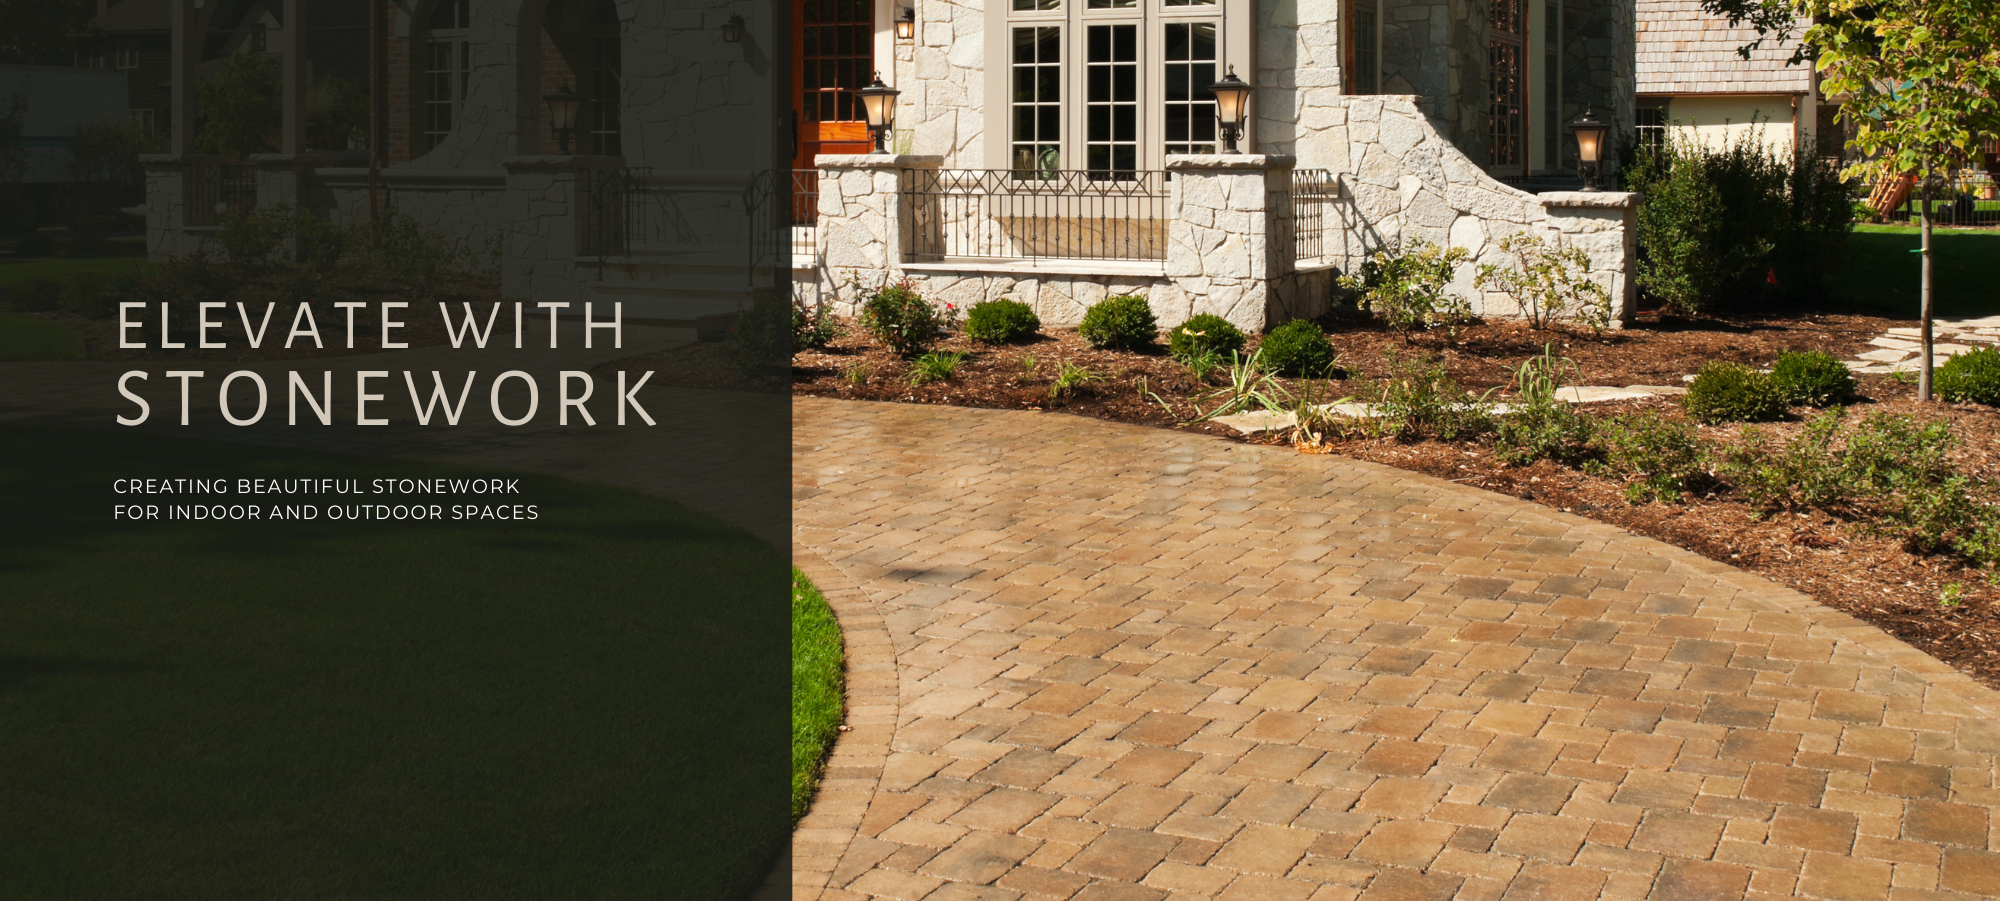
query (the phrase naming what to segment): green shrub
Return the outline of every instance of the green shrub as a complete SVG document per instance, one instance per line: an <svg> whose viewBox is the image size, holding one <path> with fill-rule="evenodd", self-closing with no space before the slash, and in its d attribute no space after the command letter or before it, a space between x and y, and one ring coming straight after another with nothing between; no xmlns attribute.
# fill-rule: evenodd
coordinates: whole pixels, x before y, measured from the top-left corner
<svg viewBox="0 0 2000 901"><path fill-rule="evenodd" d="M1952 402L1970 402L1993 406L2000 405L2000 349L1984 348L1951 357L1935 374L1935 388L1942 399Z"/></svg>
<svg viewBox="0 0 2000 901"><path fill-rule="evenodd" d="M901 355L912 356L925 352L942 339L951 322L952 307L941 308L924 299L915 289L913 282L906 280L893 285L884 285L864 295L861 306L861 320L863 327L885 345Z"/></svg>
<svg viewBox="0 0 2000 901"><path fill-rule="evenodd" d="M103 231L91 228L72 228L70 239L65 245L64 252L66 256L75 257L89 256L103 253L109 247L109 238Z"/></svg>
<svg viewBox="0 0 2000 901"><path fill-rule="evenodd" d="M1218 361L1231 354L1242 350L1246 342L1244 333L1227 320L1214 314L1204 313L1192 317L1169 332L1169 351L1174 358L1185 364L1204 359Z"/></svg>
<svg viewBox="0 0 2000 901"><path fill-rule="evenodd" d="M1560 355L1550 343L1539 357L1529 359L1515 370L1516 409L1496 421L1495 455L1508 465L1526 465L1542 458L1573 465L1591 455L1590 441L1593 422L1559 398L1559 389L1579 371L1574 361Z"/></svg>
<svg viewBox="0 0 2000 901"><path fill-rule="evenodd" d="M1158 335L1157 321L1144 297L1133 295L1111 296L1087 309L1078 330L1080 335L1095 348L1136 349L1151 345Z"/></svg>
<svg viewBox="0 0 2000 901"><path fill-rule="evenodd" d="M1752 506L1765 511L1813 508L1829 509L1846 504L1856 496L1855 485L1836 444L1845 410L1836 407L1809 420L1801 432L1782 447L1774 447L1764 431L1746 426L1737 443L1717 452L1716 468L1719 475L1734 486Z"/></svg>
<svg viewBox="0 0 2000 901"><path fill-rule="evenodd" d="M1590 258L1580 247L1562 244L1559 236L1553 244L1529 232L1518 232L1501 239L1500 249L1516 258L1514 268L1503 268L1495 264L1482 264L1474 281L1476 289L1496 289L1514 298L1530 327L1540 329L1567 322L1582 325L1596 332L1608 327L1610 320L1610 291L1589 277Z"/></svg>
<svg viewBox="0 0 2000 901"><path fill-rule="evenodd" d="M1712 455L1710 446L1693 427L1682 421L1645 413L1611 417L1598 422L1592 439L1596 450L1602 455L1602 470L1631 479L1625 490L1626 501L1635 504L1656 501L1666 503L1677 502L1684 493L1706 484L1709 480L1707 468Z"/></svg>
<svg viewBox="0 0 2000 901"><path fill-rule="evenodd" d="M1328 378L1334 373L1337 361L1333 347L1319 327L1309 320L1293 320L1277 327L1265 336L1259 347L1263 365L1267 371L1281 375L1311 378Z"/></svg>
<svg viewBox="0 0 2000 901"><path fill-rule="evenodd" d="M473 255L469 249L452 243L441 229L427 228L413 217L389 207L375 222L362 224L358 230L366 243L365 257L367 264L389 273L420 296L428 296L439 281L449 274L471 272L475 268Z"/></svg>
<svg viewBox="0 0 2000 901"><path fill-rule="evenodd" d="M1700 368L1682 401L1690 416L1704 423L1776 421L1786 413L1785 398L1770 376L1734 362L1712 361Z"/></svg>
<svg viewBox="0 0 2000 901"><path fill-rule="evenodd" d="M1779 293L1794 298L1814 297L1821 288L1823 274L1836 268L1852 225L1851 196L1834 166L1816 160L1795 161L1773 154L1758 129L1752 129L1728 147L1710 148L1679 137L1657 148L1636 148L1621 171L1626 188L1646 196L1638 211L1638 286L1677 313L1714 314Z"/></svg>
<svg viewBox="0 0 2000 901"><path fill-rule="evenodd" d="M908 385L915 387L935 381L946 381L952 378L958 366L970 355L963 352L944 352L932 351L922 355L912 362L908 376Z"/></svg>
<svg viewBox="0 0 2000 901"><path fill-rule="evenodd" d="M17 238L14 250L16 258L36 258L52 256L55 250L56 242L49 233L38 230L32 230Z"/></svg>
<svg viewBox="0 0 2000 901"><path fill-rule="evenodd" d="M1845 403L1853 398L1857 385L1847 366L1830 354L1818 350L1802 352L1784 351L1777 358L1771 374L1772 381L1788 403L1821 407Z"/></svg>
<svg viewBox="0 0 2000 901"><path fill-rule="evenodd" d="M294 218L292 226L298 241L300 264L319 273L329 272L342 264L357 247L361 228L351 224L336 223L325 217L301 209Z"/></svg>
<svg viewBox="0 0 2000 901"><path fill-rule="evenodd" d="M826 306L814 308L800 300L794 300L792 307L792 349L793 353L815 348L823 348L832 342L840 333L840 325L833 316L831 308Z"/></svg>
<svg viewBox="0 0 2000 901"><path fill-rule="evenodd" d="M111 273L93 271L81 273L72 278L62 291L61 306L65 310L91 320L111 318L117 314L119 303L133 298L139 289L139 276L135 267Z"/></svg>
<svg viewBox="0 0 2000 901"><path fill-rule="evenodd" d="M1462 247L1441 248L1419 238L1411 240L1405 253L1378 252L1364 262L1360 276L1342 276L1337 281L1341 288L1358 293L1361 307L1379 317L1406 336L1409 332L1439 325L1456 325L1472 318L1467 298L1445 293L1445 287L1455 279L1458 269L1471 258L1470 251Z"/></svg>
<svg viewBox="0 0 2000 901"><path fill-rule="evenodd" d="M1011 299L992 299L973 304L968 311L963 332L972 339L995 344L1012 342L1034 336L1040 329L1042 323L1029 305Z"/></svg>
<svg viewBox="0 0 2000 901"><path fill-rule="evenodd" d="M787 371L793 350L789 299L774 293L762 293L757 296L748 310L741 313L725 335L722 344L725 357L743 378L753 380L777 375Z"/></svg>
<svg viewBox="0 0 2000 901"><path fill-rule="evenodd" d="M32 276L16 284L9 290L8 301L9 308L15 312L45 312L60 308L64 285L60 282L47 276Z"/></svg>
<svg viewBox="0 0 2000 901"><path fill-rule="evenodd" d="M220 249L230 263L249 273L262 272L282 262L284 245L295 233L295 218L290 206L232 212L225 217L222 227L207 238Z"/></svg>
<svg viewBox="0 0 2000 901"><path fill-rule="evenodd" d="M1453 379L1437 359L1428 355L1404 356L1391 347L1384 352L1392 376L1380 385L1374 417L1367 425L1373 432L1403 440L1431 437L1451 441L1489 430L1492 425L1491 393L1478 397L1471 396Z"/></svg>

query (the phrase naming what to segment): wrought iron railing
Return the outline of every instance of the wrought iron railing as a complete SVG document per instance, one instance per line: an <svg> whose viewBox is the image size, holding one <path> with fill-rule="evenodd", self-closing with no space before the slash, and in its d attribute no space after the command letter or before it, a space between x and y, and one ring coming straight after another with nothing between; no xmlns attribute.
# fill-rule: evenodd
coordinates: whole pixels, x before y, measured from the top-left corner
<svg viewBox="0 0 2000 901"><path fill-rule="evenodd" d="M629 254L631 233L628 199L632 192L633 171L629 169L580 169L576 171L576 191L578 203L578 256L595 257L619 256Z"/></svg>
<svg viewBox="0 0 2000 901"><path fill-rule="evenodd" d="M2000 227L2000 184L1988 173L1969 173L1946 182L1941 180L1932 184L1930 212L1933 224L1957 227ZM1906 179L1900 184L1891 182L1885 191L1877 183L1863 182L1856 189L1858 196L1868 197L1872 206L1880 193L1887 204L1885 220L1915 225L1921 221L1924 207L1923 187Z"/></svg>
<svg viewBox="0 0 2000 901"><path fill-rule="evenodd" d="M905 259L916 262L968 259L1062 259L1124 261L1150 261L1166 259L1168 212L1167 172L1152 170L1111 172L905 169L902 174L902 195L910 215Z"/></svg>
<svg viewBox="0 0 2000 901"><path fill-rule="evenodd" d="M184 225L188 227L206 227L220 225L228 214L253 210L257 204L256 175L254 165L241 163L192 163L184 166L182 172L184 191Z"/></svg>
<svg viewBox="0 0 2000 901"><path fill-rule="evenodd" d="M1328 231L1338 221L1331 208L1338 201L1340 188L1338 177L1327 169L1295 169L1292 174L1291 222L1296 262L1301 265L1318 261L1326 255L1329 246Z"/></svg>
<svg viewBox="0 0 2000 901"><path fill-rule="evenodd" d="M818 258L818 195L816 170L768 170L758 173L743 195L749 228L749 267L754 284L760 270L771 270L775 279L789 278L788 270L798 268Z"/></svg>

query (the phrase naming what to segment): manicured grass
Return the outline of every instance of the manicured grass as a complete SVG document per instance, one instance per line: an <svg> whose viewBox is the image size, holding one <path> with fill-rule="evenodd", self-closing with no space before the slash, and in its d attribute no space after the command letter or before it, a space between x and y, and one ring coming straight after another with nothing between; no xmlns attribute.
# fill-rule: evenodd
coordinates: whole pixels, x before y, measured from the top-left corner
<svg viewBox="0 0 2000 901"><path fill-rule="evenodd" d="M1838 275L1830 280L1837 301L1889 315L1915 317L1919 310L1921 257L1912 251L1920 247L1920 229L1914 227L1863 225L1850 237L1843 265ZM2000 230L1933 229L1933 251L1935 306L1939 316L1972 316L2000 314Z"/></svg>
<svg viewBox="0 0 2000 901"><path fill-rule="evenodd" d="M0 362L13 361L77 360L84 357L85 348L81 335L69 327L43 318L22 314L0 313Z"/></svg>
<svg viewBox="0 0 2000 901"><path fill-rule="evenodd" d="M7 290L17 283L36 276L44 276L65 282L82 272L89 271L117 272L144 264L146 255L144 240L117 239L110 242L109 246L102 254L78 258L56 257L17 259L10 256L0 257L0 290Z"/></svg>
<svg viewBox="0 0 2000 901"><path fill-rule="evenodd" d="M834 615L821 593L801 572L792 569L792 668L791 813L794 820L804 815L817 788L828 751L844 717L844 653L841 633Z"/></svg>
<svg viewBox="0 0 2000 901"><path fill-rule="evenodd" d="M534 474L515 474L542 518L532 522L331 523L114 522L111 504L147 500L111 493L115 476L354 477L481 475L492 471L154 437L139 431L0 430L0 723L0 867L8 899L301 898L442 899L739 898L759 884L789 836L784 794L781 602L787 563L770 545L710 517L632 492Z"/></svg>

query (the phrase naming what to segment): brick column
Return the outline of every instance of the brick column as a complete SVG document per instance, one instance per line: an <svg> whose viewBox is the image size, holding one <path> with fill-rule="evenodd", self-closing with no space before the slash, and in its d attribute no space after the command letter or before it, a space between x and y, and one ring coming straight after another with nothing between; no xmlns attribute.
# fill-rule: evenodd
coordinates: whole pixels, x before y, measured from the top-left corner
<svg viewBox="0 0 2000 901"><path fill-rule="evenodd" d="M1273 278L1288 279L1295 269L1294 248L1286 223L1290 206L1290 180L1295 158L1279 155L1241 154L1168 157L1170 189L1166 274L1186 294L1194 314L1213 313L1248 331L1261 331L1268 324Z"/></svg>
<svg viewBox="0 0 2000 901"><path fill-rule="evenodd" d="M821 155L815 160L818 171L818 227L825 253L822 289L846 309L855 302L853 280L868 288L900 276L910 232L917 218L908 204L901 202L904 169L939 169L943 157L932 155L860 154L856 155Z"/></svg>

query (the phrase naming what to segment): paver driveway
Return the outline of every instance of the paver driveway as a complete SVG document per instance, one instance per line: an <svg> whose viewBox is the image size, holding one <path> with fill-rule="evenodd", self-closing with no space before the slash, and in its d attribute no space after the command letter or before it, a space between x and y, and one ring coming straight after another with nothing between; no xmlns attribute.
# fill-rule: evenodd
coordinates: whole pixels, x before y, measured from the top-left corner
<svg viewBox="0 0 2000 901"><path fill-rule="evenodd" d="M1871 628L1767 581L1602 524L1376 465L1057 415L799 399L795 407L795 531L801 562L828 590L850 635L853 709L822 795L795 839L796 898L994 899L1311 898L1969 898L2000 890L2000 854L1991 853L2000 696Z"/></svg>

